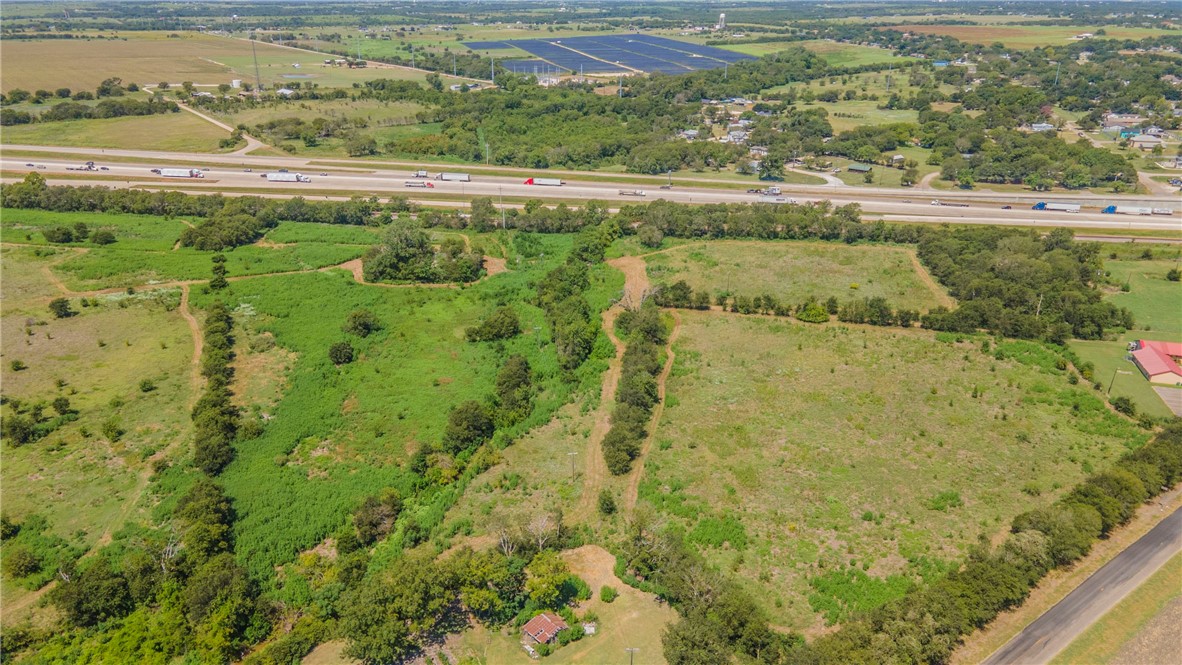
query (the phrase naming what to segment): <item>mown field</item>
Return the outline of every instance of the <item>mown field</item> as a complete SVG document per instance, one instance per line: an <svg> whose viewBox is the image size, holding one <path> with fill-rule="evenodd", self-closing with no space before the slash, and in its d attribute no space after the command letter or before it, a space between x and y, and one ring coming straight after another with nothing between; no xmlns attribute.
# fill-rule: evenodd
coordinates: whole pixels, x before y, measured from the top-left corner
<svg viewBox="0 0 1182 665"><path fill-rule="evenodd" d="M1182 284L1166 281L1165 274L1177 263L1173 260L1105 260L1105 267L1115 281L1129 284L1129 292L1111 288L1105 298L1133 312L1137 327L1111 340L1090 341L1076 340L1071 342L1071 346L1083 360L1092 362L1096 368L1096 380L1102 382L1105 392L1111 387L1111 395L1115 397L1124 396L1132 399L1140 410L1156 417L1168 417L1173 415L1132 362L1127 359L1127 344L1139 339L1152 339L1168 341L1182 341ZM1157 249L1158 254L1167 253Z"/></svg>
<svg viewBox="0 0 1182 665"><path fill-rule="evenodd" d="M683 528L711 562L732 571L764 604L776 624L804 630L842 619L850 610L873 606L902 593L914 579L939 573L945 562L960 559L980 535L995 536L1020 511L1050 502L1057 494L1120 453L1147 440L1147 433L1109 411L1090 387L1070 385L1051 354L1035 343L1007 342L983 352L984 339L959 341L927 332L808 325L718 313L684 312L666 410L646 465L639 496Z"/></svg>
<svg viewBox="0 0 1182 665"><path fill-rule="evenodd" d="M1106 26L1044 26L1018 25L949 25L927 24L903 24L888 27L893 30L917 33L947 35L965 42L987 45L1001 43L1008 47L1022 49L1066 44L1076 35L1083 33L1094 33L1102 29L1107 33L1100 37L1107 39L1129 39L1134 40L1177 33L1160 29Z"/></svg>
<svg viewBox="0 0 1182 665"><path fill-rule="evenodd" d="M51 145L55 146L173 151L203 153L220 152L219 141L228 137L226 131L187 112L160 115L78 120L9 126L3 130L5 144Z"/></svg>
<svg viewBox="0 0 1182 665"><path fill-rule="evenodd" d="M250 41L190 32L138 32L115 33L117 39L6 40L0 44L0 58L5 64L3 91L19 88L30 90L69 87L75 90L91 90L108 77L120 77L125 83L154 84L163 81L176 84L187 81L205 85L228 83L234 78L254 82L254 63ZM324 57L315 53L298 51L260 42L255 44L263 84L268 87L292 80L313 81L327 87L340 86L381 77L423 80L423 74L400 69L383 69L379 75L373 70L323 66Z"/></svg>
<svg viewBox="0 0 1182 665"><path fill-rule="evenodd" d="M751 297L769 294L783 302L799 303L814 295L822 301L833 295L843 302L849 299L880 296L886 298L893 306L925 311L941 304L950 305L951 299L925 275L918 273L912 249L892 246L843 246L830 243L796 242L718 241L685 245L645 257L650 279L654 284L671 284L683 279L695 290L705 289L715 294L726 293Z"/></svg>
<svg viewBox="0 0 1182 665"><path fill-rule="evenodd" d="M854 44L844 44L827 40L808 40L803 41L768 42L745 44L724 45L720 48L759 57L779 52L794 47L802 47L821 55L828 64L835 66L849 66L853 67L891 61L902 63L909 62L910 58L897 58L891 50Z"/></svg>

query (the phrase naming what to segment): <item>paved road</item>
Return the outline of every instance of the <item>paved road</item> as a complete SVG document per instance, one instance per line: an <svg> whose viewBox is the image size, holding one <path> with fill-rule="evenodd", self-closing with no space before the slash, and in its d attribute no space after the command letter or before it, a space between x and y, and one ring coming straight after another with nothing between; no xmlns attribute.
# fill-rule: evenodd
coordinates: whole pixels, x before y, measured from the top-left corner
<svg viewBox="0 0 1182 665"><path fill-rule="evenodd" d="M463 201L476 196L533 198L580 201L599 200L621 204L662 199L684 203L748 203L760 200L739 183L733 189L678 186L671 190L637 189L635 185L570 180L562 187L526 185L520 177L474 173L470 183L431 181L432 188L406 188L405 182L419 183L406 172L380 170L336 169L303 163L292 168L310 176L311 183L277 183L267 181L262 172L246 172L240 165L225 164L226 156L209 156L203 179L163 179L150 172L148 165L122 162L103 162L101 152L95 161L107 167L107 171L91 172L67 171L79 161L58 156L35 158L0 157L0 168L8 174L37 170L53 184L132 186L145 189L182 189L189 192L237 190L241 193L299 194L310 190L319 195L354 192L382 196L405 195L420 202L435 204L448 200ZM972 200L961 206L932 206L928 199L914 200L901 198L897 191L888 196L847 188L826 190L823 195L795 194L783 197L785 201L810 202L826 201L838 206L857 202L869 218L879 217L887 221L1034 226L1068 226L1077 228L1173 231L1182 230L1180 216L1133 216L1033 211L1021 204L1004 210L998 202ZM157 165L168 166L172 153L154 153L162 156ZM643 190L644 197L625 194ZM229 157L236 162L243 157Z"/></svg>
<svg viewBox="0 0 1182 665"><path fill-rule="evenodd" d="M983 665L1041 665L1048 662L1091 625L1182 549L1182 509L1178 509L1150 531L1127 548L985 661Z"/></svg>

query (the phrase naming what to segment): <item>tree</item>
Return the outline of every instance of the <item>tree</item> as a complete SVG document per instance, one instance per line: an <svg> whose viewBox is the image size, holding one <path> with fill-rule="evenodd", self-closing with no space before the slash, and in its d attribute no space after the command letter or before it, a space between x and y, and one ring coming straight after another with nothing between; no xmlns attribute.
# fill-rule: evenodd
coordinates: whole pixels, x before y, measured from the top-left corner
<svg viewBox="0 0 1182 665"><path fill-rule="evenodd" d="M465 333L468 341L477 342L491 341L507 339L516 336L520 331L520 325L518 315L515 309L510 306L504 306L497 309L478 325L468 328Z"/></svg>
<svg viewBox="0 0 1182 665"><path fill-rule="evenodd" d="M70 402L68 398L63 396L58 396L52 402L52 408L60 415L66 415L72 411Z"/></svg>
<svg viewBox="0 0 1182 665"><path fill-rule="evenodd" d="M354 350L352 345L346 341L335 343L329 348L328 355L333 364L338 366L353 362L354 358Z"/></svg>
<svg viewBox="0 0 1182 665"><path fill-rule="evenodd" d="M1171 269L1166 273L1166 278L1168 281L1177 282L1182 280L1182 270L1178 270L1180 269L1176 267Z"/></svg>
<svg viewBox="0 0 1182 665"><path fill-rule="evenodd" d="M348 641L347 654L367 664L399 662L418 651L422 642L439 632L439 626L448 624L449 608L456 596L442 567L427 557L408 554L396 560L386 571L343 595L339 602L341 632Z"/></svg>
<svg viewBox="0 0 1182 665"><path fill-rule="evenodd" d="M395 489L387 489L377 496L367 497L363 503L354 513L354 525L356 529L358 541L364 546L368 546L391 531L402 507L401 495Z"/></svg>
<svg viewBox="0 0 1182 665"><path fill-rule="evenodd" d="M598 498L598 510L602 515L609 516L615 513L617 509L616 501L613 494L608 489L602 489Z"/></svg>
<svg viewBox="0 0 1182 665"><path fill-rule="evenodd" d="M645 224L640 227L637 232L637 237L641 244L650 248L658 248L662 245L664 238L664 234L656 224Z"/></svg>
<svg viewBox="0 0 1182 665"><path fill-rule="evenodd" d="M712 623L702 615L697 613L667 626L662 636L663 655L670 665L710 665L729 662L733 659L730 650Z"/></svg>
<svg viewBox="0 0 1182 665"><path fill-rule="evenodd" d="M41 559L28 547L21 544L7 548L3 560L3 571L10 578L22 578L39 572L41 568Z"/></svg>
<svg viewBox="0 0 1182 665"><path fill-rule="evenodd" d="M211 258L212 264L211 271L213 276L208 286L213 290L222 290L229 286L226 276L227 272L225 255L219 252Z"/></svg>
<svg viewBox="0 0 1182 665"><path fill-rule="evenodd" d="M77 313L71 309L69 301L64 298L55 298L49 304L49 309L53 316L58 319L71 317Z"/></svg>
<svg viewBox="0 0 1182 665"><path fill-rule="evenodd" d="M343 327L344 332L364 338L377 331L382 330L382 325L374 313L366 309L358 309L349 314Z"/></svg>
<svg viewBox="0 0 1182 665"><path fill-rule="evenodd" d="M397 280L402 281L431 281L436 277L433 263L434 251L429 235L420 228L404 221L396 221L388 226L380 243L367 252L363 262L364 276L367 281Z"/></svg>
<svg viewBox="0 0 1182 665"><path fill-rule="evenodd" d="M556 552L549 550L544 550L537 554L526 569L529 576L526 582L525 588L531 600L539 606L545 608L556 609L561 599L563 586L570 576L570 571L566 564Z"/></svg>
<svg viewBox="0 0 1182 665"><path fill-rule="evenodd" d="M443 438L443 446L446 451L456 454L483 444L491 437L494 431L494 423L487 407L479 402L475 401L466 401L453 408L449 414L448 421Z"/></svg>
<svg viewBox="0 0 1182 665"><path fill-rule="evenodd" d="M116 241L114 233L109 230L97 230L92 235L90 239L92 243L102 246L112 244Z"/></svg>

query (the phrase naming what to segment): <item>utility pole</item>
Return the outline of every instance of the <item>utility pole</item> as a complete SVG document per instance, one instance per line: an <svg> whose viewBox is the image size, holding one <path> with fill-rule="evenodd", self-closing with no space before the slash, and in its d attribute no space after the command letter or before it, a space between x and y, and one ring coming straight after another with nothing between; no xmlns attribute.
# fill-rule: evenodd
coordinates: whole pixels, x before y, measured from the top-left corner
<svg viewBox="0 0 1182 665"><path fill-rule="evenodd" d="M629 665L633 665L634 654L639 651L639 648L629 647L624 650L629 653Z"/></svg>
<svg viewBox="0 0 1182 665"><path fill-rule="evenodd" d="M499 200L501 212L502 222L502 227L503 231L506 227L506 212L504 207L503 198L503 187L498 185ZM573 468L573 460L572 462L572 470ZM572 473L573 476L573 470Z"/></svg>
<svg viewBox="0 0 1182 665"><path fill-rule="evenodd" d="M574 477L576 473L575 468L575 458L578 454L576 450L575 452L569 452L568 454L571 464L571 476Z"/></svg>
<svg viewBox="0 0 1182 665"><path fill-rule="evenodd" d="M255 40L252 35L251 41L254 66L256 77L256 98L257 98L262 88L261 83L261 77L260 77Z"/></svg>
<svg viewBox="0 0 1182 665"><path fill-rule="evenodd" d="M456 54L453 50L452 56L453 54L453 77L457 76Z"/></svg>
<svg viewBox="0 0 1182 665"><path fill-rule="evenodd" d="M495 87L495 58L490 58L490 78L491 82Z"/></svg>
<svg viewBox="0 0 1182 665"><path fill-rule="evenodd" d="M410 44L409 47L412 63L412 69L415 68L415 60L413 48L413 44Z"/></svg>
<svg viewBox="0 0 1182 665"><path fill-rule="evenodd" d="M1057 86L1059 81L1059 74L1061 65L1060 61L1056 66L1056 73L1055 78L1054 85Z"/></svg>
<svg viewBox="0 0 1182 665"><path fill-rule="evenodd" d="M886 77L886 92L889 93L890 86L891 80L891 72L893 72L893 63L890 63L888 70L888 73Z"/></svg>

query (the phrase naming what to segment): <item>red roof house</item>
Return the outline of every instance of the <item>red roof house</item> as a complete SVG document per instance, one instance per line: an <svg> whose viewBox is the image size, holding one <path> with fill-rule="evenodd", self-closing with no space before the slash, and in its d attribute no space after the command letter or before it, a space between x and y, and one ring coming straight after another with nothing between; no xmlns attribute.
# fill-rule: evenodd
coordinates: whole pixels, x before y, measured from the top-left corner
<svg viewBox="0 0 1182 665"><path fill-rule="evenodd" d="M560 616L545 612L536 616L523 626L524 634L539 644L551 642L560 631L569 628Z"/></svg>
<svg viewBox="0 0 1182 665"><path fill-rule="evenodd" d="M1173 384L1182 383L1182 368L1179 367L1178 360L1182 358L1182 343L1147 340L1137 340L1135 349L1131 353L1132 359L1145 377L1152 383Z"/></svg>

